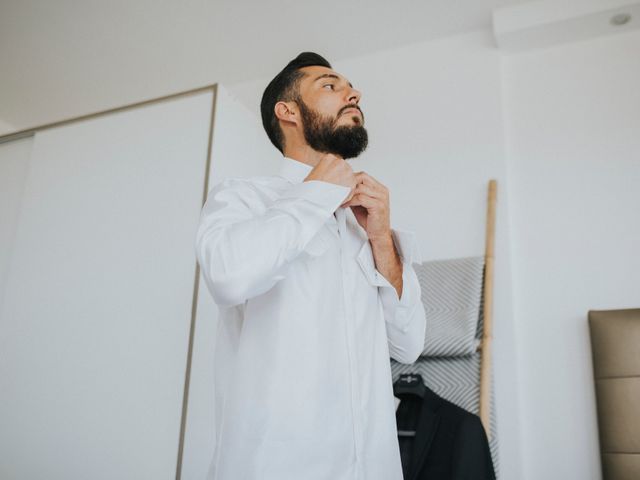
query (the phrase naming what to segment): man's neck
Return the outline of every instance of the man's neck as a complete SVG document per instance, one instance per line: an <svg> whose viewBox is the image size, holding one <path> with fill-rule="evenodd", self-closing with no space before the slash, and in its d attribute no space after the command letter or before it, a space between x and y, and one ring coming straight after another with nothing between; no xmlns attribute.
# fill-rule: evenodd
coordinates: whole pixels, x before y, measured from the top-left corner
<svg viewBox="0 0 640 480"><path fill-rule="evenodd" d="M326 154L313 149L307 145L303 145L305 146L300 146L289 149L285 149L284 156L301 162L311 166L311 167L315 167L319 162Z"/></svg>

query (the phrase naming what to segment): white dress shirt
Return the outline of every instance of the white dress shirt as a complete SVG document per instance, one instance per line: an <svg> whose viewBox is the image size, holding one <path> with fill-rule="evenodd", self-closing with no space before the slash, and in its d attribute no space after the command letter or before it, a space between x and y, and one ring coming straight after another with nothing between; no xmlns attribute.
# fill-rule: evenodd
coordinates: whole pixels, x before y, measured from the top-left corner
<svg viewBox="0 0 640 480"><path fill-rule="evenodd" d="M209 474L210 480L402 480L389 356L402 363L413 363L424 348L425 315L420 296L420 285L411 263L420 261L414 233L393 229L392 235L403 265L403 285L401 299L389 281L376 270L370 242L349 208L339 208L350 192L350 188L322 181L302 181L313 168L301 162L284 157L279 175L255 177L229 177L212 188L204 205L196 241L196 254L208 289L219 308L215 363L215 395L216 445Z"/></svg>

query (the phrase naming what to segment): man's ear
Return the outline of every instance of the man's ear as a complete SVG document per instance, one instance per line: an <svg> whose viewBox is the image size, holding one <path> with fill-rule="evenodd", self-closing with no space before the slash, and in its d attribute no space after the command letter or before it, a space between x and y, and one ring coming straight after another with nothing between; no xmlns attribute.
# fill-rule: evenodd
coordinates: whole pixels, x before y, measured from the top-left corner
<svg viewBox="0 0 640 480"><path fill-rule="evenodd" d="M294 102L288 102L280 101L276 103L274 109L275 115L277 119L287 122L291 122L297 125L299 117L297 111L297 107Z"/></svg>

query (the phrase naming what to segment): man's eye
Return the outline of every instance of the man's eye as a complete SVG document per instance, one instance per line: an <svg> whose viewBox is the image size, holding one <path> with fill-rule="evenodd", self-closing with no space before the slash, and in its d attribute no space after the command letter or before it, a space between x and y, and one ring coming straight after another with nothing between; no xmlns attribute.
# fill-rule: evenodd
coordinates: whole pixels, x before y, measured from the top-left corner
<svg viewBox="0 0 640 480"><path fill-rule="evenodd" d="M332 84L326 84L322 86L324 87L322 88L330 87L328 88L332 90L334 89L334 85Z"/></svg>

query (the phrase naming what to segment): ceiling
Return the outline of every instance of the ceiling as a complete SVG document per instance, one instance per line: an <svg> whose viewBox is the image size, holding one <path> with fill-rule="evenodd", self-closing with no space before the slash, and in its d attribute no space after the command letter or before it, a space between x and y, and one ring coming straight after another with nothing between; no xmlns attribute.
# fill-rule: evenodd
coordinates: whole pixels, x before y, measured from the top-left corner
<svg viewBox="0 0 640 480"><path fill-rule="evenodd" d="M232 84L272 75L293 56L304 50L316 51L335 61L402 45L490 27L492 10L498 7L520 4L528 0L399 0L395 2L375 0L331 0L308 2L297 0L246 1L236 0L190 0L178 1L140 0L85 1L67 0L0 0L0 119L17 130L217 82Z"/></svg>

